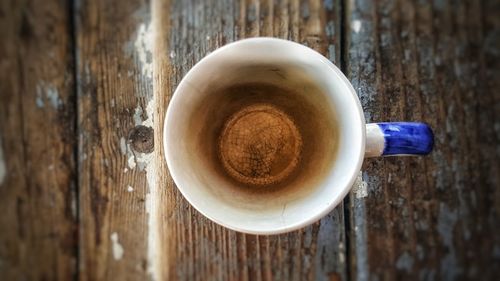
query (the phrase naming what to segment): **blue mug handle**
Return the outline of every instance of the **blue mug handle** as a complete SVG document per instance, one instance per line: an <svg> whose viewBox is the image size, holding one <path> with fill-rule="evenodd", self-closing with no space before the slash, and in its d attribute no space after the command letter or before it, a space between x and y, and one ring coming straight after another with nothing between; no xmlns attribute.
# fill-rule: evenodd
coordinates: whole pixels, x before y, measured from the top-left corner
<svg viewBox="0 0 500 281"><path fill-rule="evenodd" d="M427 155L432 151L434 143L434 138L432 130L427 124L418 122L388 122L384 123L371 123L366 125L366 140L365 157L391 156L414 155Z"/></svg>

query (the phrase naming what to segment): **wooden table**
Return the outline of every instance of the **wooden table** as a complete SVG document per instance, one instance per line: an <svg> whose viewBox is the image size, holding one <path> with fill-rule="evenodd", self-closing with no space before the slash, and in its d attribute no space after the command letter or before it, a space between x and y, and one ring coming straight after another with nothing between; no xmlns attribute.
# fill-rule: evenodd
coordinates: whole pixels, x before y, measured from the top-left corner
<svg viewBox="0 0 500 281"><path fill-rule="evenodd" d="M1 1L0 13L0 280L215 280L499 280L500 269L500 2L494 0L472 1L269 0L223 1L145 0ZM421 120L431 124L436 134L435 150L429 157L366 159L361 176L344 203L314 225L280 236L253 236L230 231L207 220L185 201L171 180L163 157L162 126L166 107L179 80L199 59L218 47L238 39L253 36L272 36L296 41L316 49L340 67L351 80L363 104L367 121Z"/></svg>

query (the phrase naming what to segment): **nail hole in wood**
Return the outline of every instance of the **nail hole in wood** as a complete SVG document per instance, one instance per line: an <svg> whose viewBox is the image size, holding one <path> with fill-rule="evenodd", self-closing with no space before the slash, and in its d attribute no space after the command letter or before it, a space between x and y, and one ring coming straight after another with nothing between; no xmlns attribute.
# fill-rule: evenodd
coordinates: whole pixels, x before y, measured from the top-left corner
<svg viewBox="0 0 500 281"><path fill-rule="evenodd" d="M150 127L144 126L142 125L138 125L131 130L129 134L129 142L133 150L137 152L144 153L149 153L153 152L154 148L154 130Z"/></svg>

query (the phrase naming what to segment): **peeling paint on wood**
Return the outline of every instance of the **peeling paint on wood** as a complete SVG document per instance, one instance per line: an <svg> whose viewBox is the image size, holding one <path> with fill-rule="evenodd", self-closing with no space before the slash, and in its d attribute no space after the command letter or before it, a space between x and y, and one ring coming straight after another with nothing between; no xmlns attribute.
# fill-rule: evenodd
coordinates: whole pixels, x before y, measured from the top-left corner
<svg viewBox="0 0 500 281"><path fill-rule="evenodd" d="M81 158L79 175L80 195L80 267L79 278L85 280L147 280L148 246L148 216L145 205L148 189L146 169L149 159L134 150L128 140L130 131L149 117L145 109L152 96L152 58L149 50L148 31L151 19L149 1L130 0L124 1L105 1L92 0L79 3L75 6L76 22L78 96L80 141L79 154L88 156ZM113 250L124 248L125 254L117 255L113 255ZM119 233L116 243L110 238L114 232ZM130 192L128 186L133 187L133 192ZM114 259L121 256L118 262Z"/></svg>
<svg viewBox="0 0 500 281"><path fill-rule="evenodd" d="M362 172L359 172L359 174L354 184L353 183L352 191L355 195L356 198L363 198L367 196L368 196L367 184L362 178Z"/></svg>
<svg viewBox="0 0 500 281"><path fill-rule="evenodd" d="M119 260L121 260L124 254L124 250L122 245L119 242L118 238L118 234L115 232L113 232L110 237L112 244L112 250L113 258L118 261Z"/></svg>

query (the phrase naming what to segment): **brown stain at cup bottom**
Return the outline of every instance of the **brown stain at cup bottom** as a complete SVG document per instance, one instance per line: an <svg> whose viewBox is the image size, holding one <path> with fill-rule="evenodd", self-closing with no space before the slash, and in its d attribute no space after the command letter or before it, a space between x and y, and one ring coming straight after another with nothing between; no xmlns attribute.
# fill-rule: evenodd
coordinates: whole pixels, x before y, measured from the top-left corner
<svg viewBox="0 0 500 281"><path fill-rule="evenodd" d="M302 145L302 138L293 120L284 112L270 104L257 104L243 108L231 116L223 127L219 140L219 157L228 174L238 181L244 184L257 185L270 185L281 181L289 176L297 166L300 157Z"/></svg>
<svg viewBox="0 0 500 281"><path fill-rule="evenodd" d="M312 191L307 189L316 186L330 171L337 153L339 136L335 116L329 103L319 89L306 83L300 88L290 88L280 85L261 83L244 83L222 88L213 87L205 99L199 103L189 122L191 135L187 139L192 158L201 161L203 169L208 169L210 174L226 182L229 188L222 190L216 186L210 187L213 192L221 196L228 194L238 195L239 199L249 201L266 197L271 200L277 196L292 196L287 198L303 196ZM275 126L286 130L280 134L271 133L270 127L261 126L266 133L259 136L250 136L259 129L260 118L275 123ZM275 150L280 144L289 147L279 152L269 153L256 147L260 144L264 146L268 145ZM238 134L248 134L249 138L238 143ZM266 157L275 157L273 161L268 161Z"/></svg>

